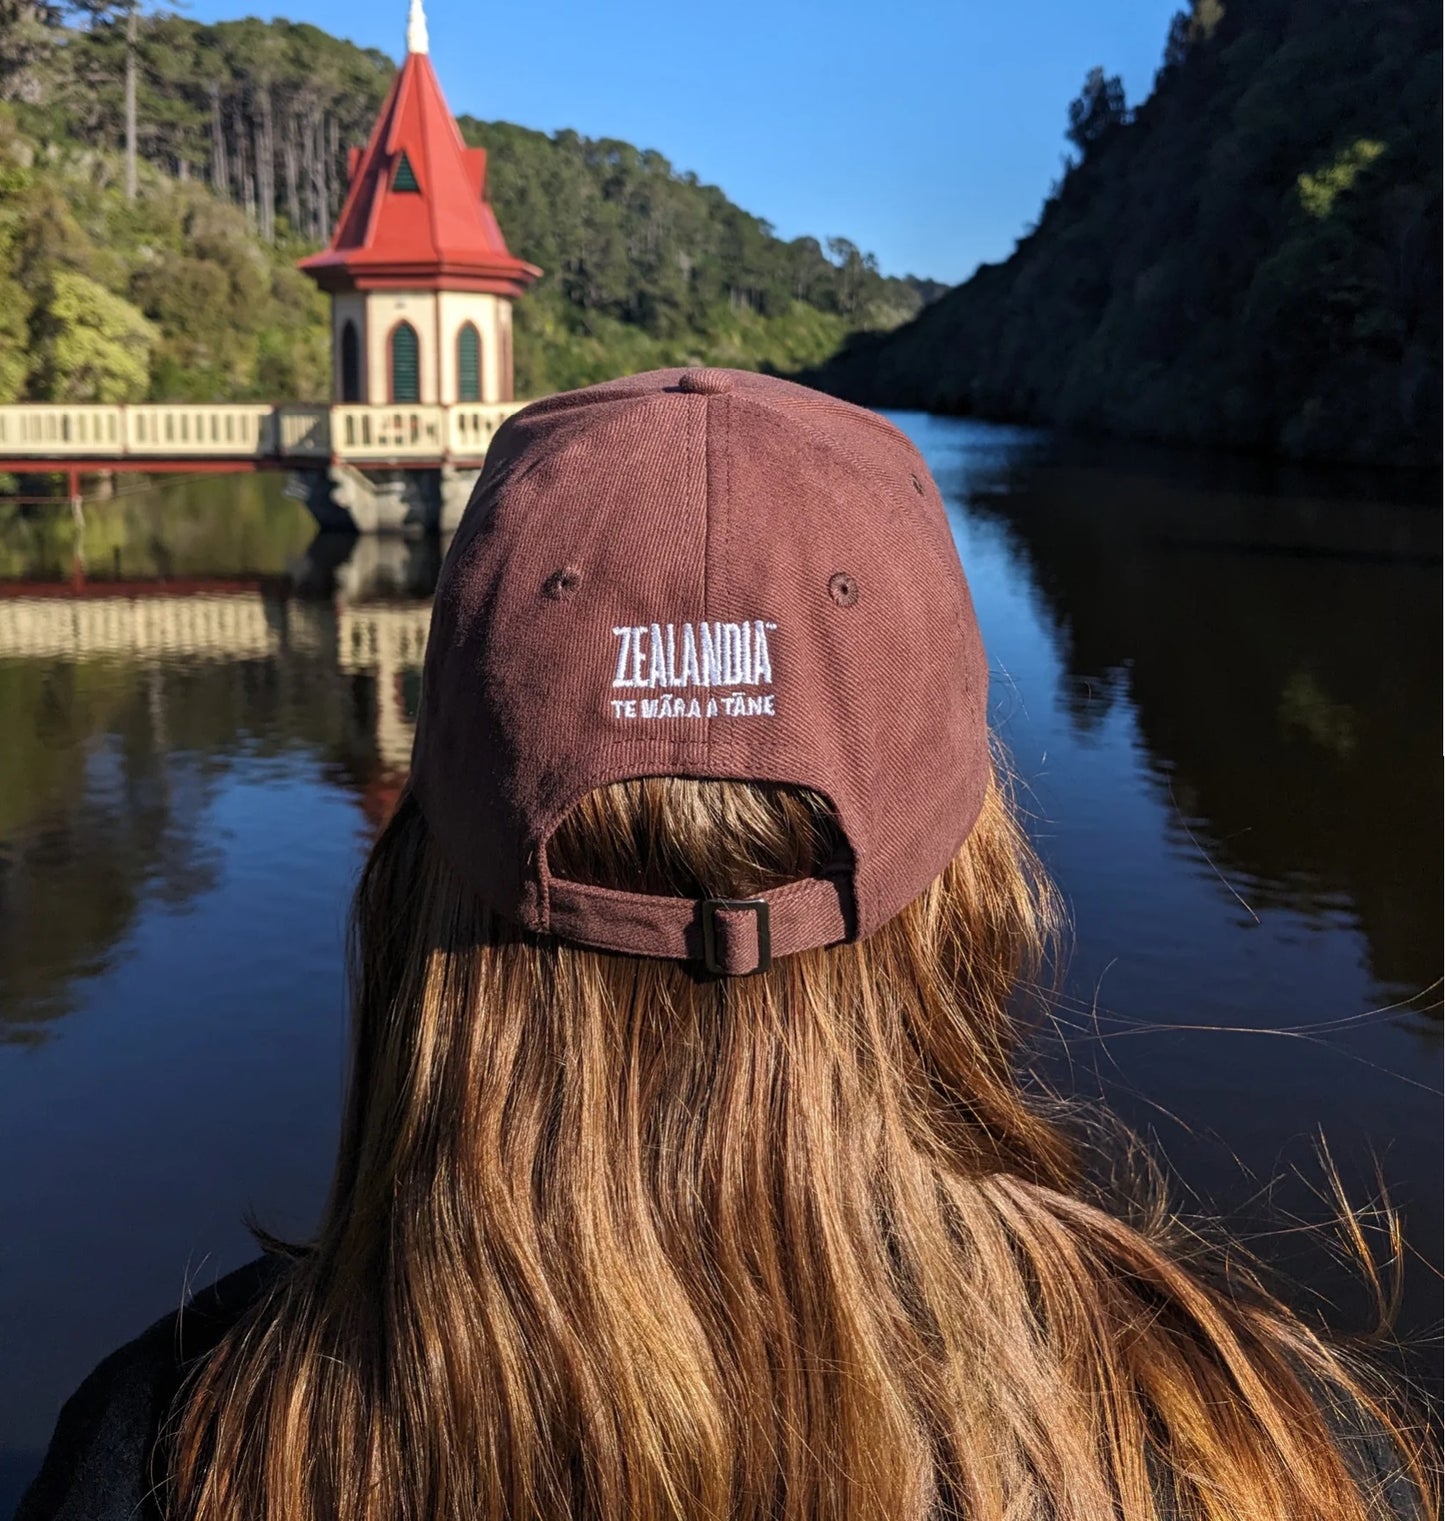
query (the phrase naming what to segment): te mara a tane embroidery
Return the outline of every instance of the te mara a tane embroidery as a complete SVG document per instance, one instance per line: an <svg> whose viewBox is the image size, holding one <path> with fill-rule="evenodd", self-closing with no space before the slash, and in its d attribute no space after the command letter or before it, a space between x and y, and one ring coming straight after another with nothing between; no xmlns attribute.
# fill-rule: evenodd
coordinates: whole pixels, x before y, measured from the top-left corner
<svg viewBox="0 0 1445 1521"><path fill-rule="evenodd" d="M642 698L619 697L611 701L616 718L678 718L732 716L775 716L774 693L718 689L769 687L774 679L768 637L777 623L751 620L743 622L693 622L614 627L612 633L617 642L614 688L642 689L663 694ZM685 689L707 689L704 697Z"/></svg>

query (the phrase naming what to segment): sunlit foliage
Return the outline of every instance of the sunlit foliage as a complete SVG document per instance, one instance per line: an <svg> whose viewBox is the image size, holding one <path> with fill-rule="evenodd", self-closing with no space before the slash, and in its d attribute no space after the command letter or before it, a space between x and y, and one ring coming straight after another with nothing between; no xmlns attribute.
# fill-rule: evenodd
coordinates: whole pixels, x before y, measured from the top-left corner
<svg viewBox="0 0 1445 1521"><path fill-rule="evenodd" d="M1298 181L1300 201L1307 213L1317 219L1328 218L1340 196L1354 189L1360 176L1385 150L1385 143L1361 138L1339 152L1327 166L1314 174L1302 174Z"/></svg>
<svg viewBox="0 0 1445 1521"><path fill-rule="evenodd" d="M346 191L347 150L365 140L396 65L390 59L295 22L247 20L203 26L178 15L145 15L139 28L138 193L132 202L122 192L124 33L116 8L86 0L86 25L65 26L59 7L0 0L0 398L80 399L66 378L82 371L54 364L52 291L83 279L146 319L128 365L108 367L103 389L121 399L322 399L331 391L327 305L293 264L328 235ZM943 288L930 281L884 278L873 259L845 239L781 241L768 226L650 150L463 119L468 140L489 147L489 190L512 249L546 271L516 314L517 395L531 395L649 366L694 361L789 370L824 360L853 331L898 325Z"/></svg>
<svg viewBox="0 0 1445 1521"><path fill-rule="evenodd" d="M155 329L135 307L82 273L60 270L54 273L38 305L32 332L38 337L32 373L38 390L48 398L111 403L129 399L144 392Z"/></svg>

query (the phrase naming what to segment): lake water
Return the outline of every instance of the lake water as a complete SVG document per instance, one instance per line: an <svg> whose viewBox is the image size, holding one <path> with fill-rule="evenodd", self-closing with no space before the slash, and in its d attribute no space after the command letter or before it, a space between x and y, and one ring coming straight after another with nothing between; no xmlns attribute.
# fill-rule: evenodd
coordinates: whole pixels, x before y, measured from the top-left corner
<svg viewBox="0 0 1445 1521"><path fill-rule="evenodd" d="M1400 1328L1422 1381L1436 1381L1441 1213L1440 513L1434 489L1266 476L1257 469L1135 451L1094 455L1016 430L910 415L898 419L921 445L946 495L992 661L992 715L1016 762L1036 835L1074 910L1071 981L1041 1059L1056 1083L1083 1096L1099 1092L1165 1152L1190 1208L1218 1210L1341 1326L1357 1328L1366 1309L1321 1242L1294 1226L1328 1217L1315 1150L1322 1135L1354 1199L1369 1203L1383 1182L1404 1216L1409 1253ZM61 1401L103 1354L254 1251L241 1217L304 1235L328 1181L346 1048L341 961L344 906L360 862L405 775L438 544L320 539L278 477L159 484L91 506L79 541L67 514L0 523L0 1516L35 1468Z"/></svg>

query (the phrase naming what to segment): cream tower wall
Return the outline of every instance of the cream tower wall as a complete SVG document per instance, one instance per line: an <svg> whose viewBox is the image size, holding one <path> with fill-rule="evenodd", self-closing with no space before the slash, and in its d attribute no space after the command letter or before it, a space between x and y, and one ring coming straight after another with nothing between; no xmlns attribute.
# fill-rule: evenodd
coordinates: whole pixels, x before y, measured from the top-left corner
<svg viewBox="0 0 1445 1521"><path fill-rule="evenodd" d="M390 388L389 348L392 331L400 321L408 321L416 332L418 341L419 402L433 405L444 399L439 394L437 352L437 294L429 292L374 291L365 294L366 314L367 398L370 403L384 405L392 400Z"/></svg>
<svg viewBox="0 0 1445 1521"><path fill-rule="evenodd" d="M503 331L510 323L510 301L492 294L444 291L438 295L440 327L443 336L440 383L442 402L451 403L459 400L458 337L464 324L469 321L476 327L480 342L480 386L482 403L506 399L509 377L504 374Z"/></svg>
<svg viewBox="0 0 1445 1521"><path fill-rule="evenodd" d="M342 335L346 321L355 323L363 365L361 401L382 406L391 402L389 354L391 335L398 322L408 320L417 333L420 402L450 404L459 401L458 336L467 321L476 327L480 342L481 402L488 403L512 399L511 300L493 294L455 291L427 292L342 292L332 295L333 398L342 400Z"/></svg>
<svg viewBox="0 0 1445 1521"><path fill-rule="evenodd" d="M498 399L505 402L515 400L515 366L513 342L513 302L509 299L499 301L498 312L499 338L499 364L503 386Z"/></svg>

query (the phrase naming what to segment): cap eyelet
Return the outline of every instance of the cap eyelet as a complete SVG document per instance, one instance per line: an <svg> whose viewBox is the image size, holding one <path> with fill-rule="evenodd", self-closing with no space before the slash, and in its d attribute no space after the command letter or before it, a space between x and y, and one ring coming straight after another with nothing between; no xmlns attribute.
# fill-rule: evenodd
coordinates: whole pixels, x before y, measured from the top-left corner
<svg viewBox="0 0 1445 1521"><path fill-rule="evenodd" d="M828 585L829 594L838 606L851 607L856 604L859 594L857 582L851 575L843 572L837 572L831 578Z"/></svg>
<svg viewBox="0 0 1445 1521"><path fill-rule="evenodd" d="M581 572L572 567L564 567L554 572L547 579L542 588L543 594L553 600L561 601L577 590L581 583Z"/></svg>

